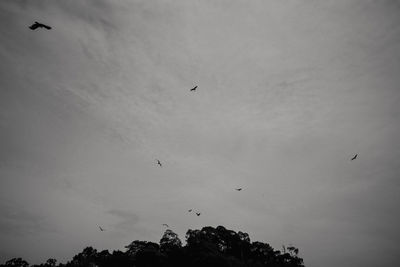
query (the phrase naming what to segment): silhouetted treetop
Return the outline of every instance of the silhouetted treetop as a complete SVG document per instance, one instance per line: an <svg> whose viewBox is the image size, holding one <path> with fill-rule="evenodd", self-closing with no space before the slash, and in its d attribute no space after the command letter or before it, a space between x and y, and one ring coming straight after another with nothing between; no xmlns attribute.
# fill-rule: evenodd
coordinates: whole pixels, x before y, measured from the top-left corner
<svg viewBox="0 0 400 267"><path fill-rule="evenodd" d="M172 231L173 230L167 229L162 237L160 241L160 247L161 251L165 252L171 250L175 249L179 249L182 247L182 243L177 234Z"/></svg>
<svg viewBox="0 0 400 267"><path fill-rule="evenodd" d="M303 259L298 256L299 250L293 246L285 247L283 251L275 250L268 244L257 241L251 242L249 235L243 232L236 232L221 226L215 227L208 226L198 230L193 230L189 229L186 234L186 245L183 246L181 241L176 233L169 229L164 232L159 244L152 242L135 240L125 247L127 251L113 251L111 254L107 249L100 252L91 247L86 247L70 261L65 264L59 263L54 259L48 259L45 264L35 265L31 267L111 267L115 266L120 267L177 267L181 266L202 267L260 267L264 266L269 267L304 267L303 263ZM14 258L1 265L0 267L29 267L28 263L20 258Z"/></svg>
<svg viewBox="0 0 400 267"><path fill-rule="evenodd" d="M12 259L11 259L7 261L6 261L5 265L2 266L13 267L28 267L29 265L30 264L21 258L14 258Z"/></svg>

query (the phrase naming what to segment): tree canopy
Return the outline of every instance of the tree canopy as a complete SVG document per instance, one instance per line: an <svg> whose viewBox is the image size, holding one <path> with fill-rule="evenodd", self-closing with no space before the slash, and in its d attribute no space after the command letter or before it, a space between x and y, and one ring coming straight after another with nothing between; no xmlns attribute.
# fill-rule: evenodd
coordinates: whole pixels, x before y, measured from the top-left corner
<svg viewBox="0 0 400 267"><path fill-rule="evenodd" d="M159 267L186 266L201 267L205 266L214 267L304 267L303 263L303 259L298 256L299 250L293 246L283 247L283 251L275 250L268 244L256 241L252 243L247 233L233 231L221 226L215 227L208 226L198 230L193 230L189 229L186 234L186 244L183 245L177 234L171 230L167 229L161 239L159 244L151 242L135 240L125 247L126 251L113 251L111 254L108 250L98 251L91 247L87 247L65 264L61 263L57 264L57 260L53 259L48 259L45 263L38 265L30 265L33 267L104 267L109 266L128 267ZM14 258L0 265L0 267L28 267L29 263L20 258Z"/></svg>

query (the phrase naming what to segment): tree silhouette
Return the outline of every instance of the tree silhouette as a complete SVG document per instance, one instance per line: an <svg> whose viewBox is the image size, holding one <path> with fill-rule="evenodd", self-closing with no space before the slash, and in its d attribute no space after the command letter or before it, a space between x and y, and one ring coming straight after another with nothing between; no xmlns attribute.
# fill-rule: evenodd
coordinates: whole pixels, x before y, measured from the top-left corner
<svg viewBox="0 0 400 267"><path fill-rule="evenodd" d="M123 252L118 250L111 253L107 250L99 252L95 249L91 247L84 248L83 251L74 256L71 261L65 264L59 263L54 259L48 259L45 263L38 265L34 265L31 267L107 267L111 266L126 267L175 267L184 266L201 267L205 266L210 267L304 267L303 263L303 259L298 256L299 250L293 246L284 247L283 251L275 250L268 244L256 241L251 243L249 235L243 232L236 232L221 226L215 227L208 226L198 230L193 230L189 229L186 234L186 244L183 245L177 234L171 230L167 229L160 240L159 244L152 242L135 240L125 247L127 251ZM28 263L20 258L14 258L1 265L0 267L29 267Z"/></svg>
<svg viewBox="0 0 400 267"><path fill-rule="evenodd" d="M46 262L39 265L32 265L32 267L56 267L57 265L57 260L52 258L51 258L46 261Z"/></svg>
<svg viewBox="0 0 400 267"><path fill-rule="evenodd" d="M55 259L49 258L51 259L48 259L44 265L46 267L52 267L56 266L57 260Z"/></svg>
<svg viewBox="0 0 400 267"><path fill-rule="evenodd" d="M2 266L11 267L28 267L29 265L30 264L21 258L14 258L9 260Z"/></svg>
<svg viewBox="0 0 400 267"><path fill-rule="evenodd" d="M141 267L142 266L159 266L159 265L161 261L161 256L160 247L158 244L151 242L143 241L139 241L135 240L137 241L133 241L130 245L126 246L127 250L126 253L131 256L131 258L135 266Z"/></svg>
<svg viewBox="0 0 400 267"><path fill-rule="evenodd" d="M182 243L177 234L172 231L173 230L167 229L162 237L160 241L160 249L163 253L164 252L170 251L175 249L179 249L182 247Z"/></svg>

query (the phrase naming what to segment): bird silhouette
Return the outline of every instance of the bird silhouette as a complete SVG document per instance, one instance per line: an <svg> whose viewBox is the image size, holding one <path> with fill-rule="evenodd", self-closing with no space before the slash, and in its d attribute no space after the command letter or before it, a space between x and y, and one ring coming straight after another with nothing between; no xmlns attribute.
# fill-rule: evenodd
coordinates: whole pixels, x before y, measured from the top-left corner
<svg viewBox="0 0 400 267"><path fill-rule="evenodd" d="M49 26L38 22L36 20L35 23L28 27L32 30L36 30L38 28L44 28L48 30L52 29L53 28Z"/></svg>
<svg viewBox="0 0 400 267"><path fill-rule="evenodd" d="M161 224L164 226L168 228L169 228L168 224Z"/></svg>
<svg viewBox="0 0 400 267"><path fill-rule="evenodd" d="M192 210L193 209L189 209L188 212L191 212Z"/></svg>
<svg viewBox="0 0 400 267"><path fill-rule="evenodd" d="M197 213L196 211L196 215L199 216L201 215L201 213Z"/></svg>
<svg viewBox="0 0 400 267"><path fill-rule="evenodd" d="M161 168L162 166L161 162L157 159L157 163Z"/></svg>
<svg viewBox="0 0 400 267"><path fill-rule="evenodd" d="M357 158L358 154L355 154L353 158L351 158L351 161L355 160Z"/></svg>
<svg viewBox="0 0 400 267"><path fill-rule="evenodd" d="M234 190L241 191L242 189L242 188L238 188Z"/></svg>
<svg viewBox="0 0 400 267"><path fill-rule="evenodd" d="M105 231L105 229L101 228L103 227L98 226L100 230L101 231Z"/></svg>
<svg viewBox="0 0 400 267"><path fill-rule="evenodd" d="M192 88L191 87L190 91L196 91L196 90L198 86L196 86Z"/></svg>

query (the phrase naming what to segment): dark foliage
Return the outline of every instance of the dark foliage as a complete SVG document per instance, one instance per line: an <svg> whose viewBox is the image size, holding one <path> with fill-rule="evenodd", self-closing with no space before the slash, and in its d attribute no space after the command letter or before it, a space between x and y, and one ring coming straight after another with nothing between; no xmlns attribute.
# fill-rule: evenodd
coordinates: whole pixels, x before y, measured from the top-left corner
<svg viewBox="0 0 400 267"><path fill-rule="evenodd" d="M99 252L95 249L91 247L87 247L80 253L74 256L73 259L65 264L59 263L54 259L47 260L46 263L38 265L32 265L32 267L104 267L109 266L128 267L164 267L181 266L204 267L204 266L213 267L304 267L302 258L298 257L298 249L292 246L284 247L282 252L274 249L268 244L260 242L251 242L248 234L241 232L236 232L227 229L222 226L214 227L205 227L200 230L188 230L186 234L186 245L184 246L176 233L171 230L167 229L161 239L159 244L151 242L137 240L126 246L126 252L114 251L110 253L106 250ZM0 267L29 267L28 263L20 258L14 258L1 265Z"/></svg>

